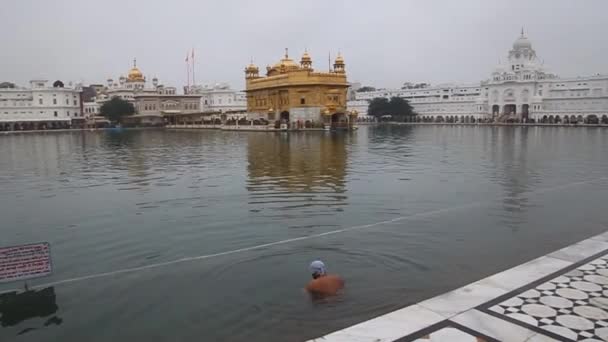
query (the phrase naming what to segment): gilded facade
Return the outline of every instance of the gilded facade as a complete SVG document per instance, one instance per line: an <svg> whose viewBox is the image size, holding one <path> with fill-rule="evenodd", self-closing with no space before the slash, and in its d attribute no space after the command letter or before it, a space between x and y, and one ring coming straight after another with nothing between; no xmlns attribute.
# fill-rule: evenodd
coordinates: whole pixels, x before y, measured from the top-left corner
<svg viewBox="0 0 608 342"><path fill-rule="evenodd" d="M332 70L322 72L314 71L312 59L308 52L304 52L299 63L290 58L286 49L285 56L275 64L266 68L266 76L260 76L258 67L252 63L245 68L246 81L247 109L248 113L291 128L329 127L338 128L349 128L356 119L356 112L347 112L346 107L348 83L346 75L344 59L340 54L335 59Z"/></svg>

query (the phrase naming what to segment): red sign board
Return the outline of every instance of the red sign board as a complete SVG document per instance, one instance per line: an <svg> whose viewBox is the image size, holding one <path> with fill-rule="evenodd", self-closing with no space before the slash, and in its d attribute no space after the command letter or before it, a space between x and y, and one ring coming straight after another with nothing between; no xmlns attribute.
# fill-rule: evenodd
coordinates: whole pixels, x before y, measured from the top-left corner
<svg viewBox="0 0 608 342"><path fill-rule="evenodd" d="M44 276L48 275L52 272L50 252L50 244L46 242L33 244L7 247L0 247L0 283L16 281Z"/></svg>

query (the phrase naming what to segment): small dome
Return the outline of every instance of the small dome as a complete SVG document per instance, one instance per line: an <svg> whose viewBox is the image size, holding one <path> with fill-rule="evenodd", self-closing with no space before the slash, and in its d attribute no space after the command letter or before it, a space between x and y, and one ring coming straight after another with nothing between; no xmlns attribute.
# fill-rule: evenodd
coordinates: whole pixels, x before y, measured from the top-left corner
<svg viewBox="0 0 608 342"><path fill-rule="evenodd" d="M531 49L531 43L526 36L525 36L523 27L522 26L520 37L514 42L513 47L514 50L526 49Z"/></svg>
<svg viewBox="0 0 608 342"><path fill-rule="evenodd" d="M245 71L248 72L257 72L259 70L257 66L255 64L251 63L246 67Z"/></svg>
<svg viewBox="0 0 608 342"><path fill-rule="evenodd" d="M515 41L513 45L513 49L517 50L527 48L527 49L531 49L532 46L531 43L527 37L521 36Z"/></svg>
<svg viewBox="0 0 608 342"><path fill-rule="evenodd" d="M311 60L311 58L307 51L305 51L301 58L301 61L304 62L310 62Z"/></svg>
<svg viewBox="0 0 608 342"><path fill-rule="evenodd" d="M143 81L144 79L142 72L136 67L133 67L129 72L127 78L128 81Z"/></svg>
<svg viewBox="0 0 608 342"><path fill-rule="evenodd" d="M130 70L127 76L127 81L130 82L143 82L146 80L145 79L141 71L137 68L136 63L136 59L134 59L133 62L133 66Z"/></svg>
<svg viewBox="0 0 608 342"><path fill-rule="evenodd" d="M339 52L335 60L336 65L337 64L344 64L344 60L341 54Z"/></svg>

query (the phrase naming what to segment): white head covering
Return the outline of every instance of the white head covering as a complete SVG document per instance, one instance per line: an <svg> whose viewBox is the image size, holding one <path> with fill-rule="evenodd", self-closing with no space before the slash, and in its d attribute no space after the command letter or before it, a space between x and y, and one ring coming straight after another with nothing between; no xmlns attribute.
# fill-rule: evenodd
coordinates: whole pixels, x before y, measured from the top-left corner
<svg viewBox="0 0 608 342"><path fill-rule="evenodd" d="M325 265L322 261L318 260L314 260L310 265L309 268L312 274L319 273L317 274L323 275L326 273L326 269Z"/></svg>

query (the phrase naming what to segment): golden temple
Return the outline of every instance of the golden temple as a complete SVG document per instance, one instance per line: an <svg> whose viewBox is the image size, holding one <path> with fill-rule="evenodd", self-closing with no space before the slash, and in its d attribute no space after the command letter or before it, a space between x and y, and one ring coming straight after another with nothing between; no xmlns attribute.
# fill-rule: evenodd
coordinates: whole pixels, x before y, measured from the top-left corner
<svg viewBox="0 0 608 342"><path fill-rule="evenodd" d="M290 58L286 49L284 57L274 65L266 67L266 76L260 76L258 67L252 63L245 68L247 103L247 109L248 115L258 116L274 123L277 128L297 129L306 128L324 128L345 129L352 128L357 116L357 112L347 112L346 107L348 85L343 57L339 53L334 62L333 68L325 72L314 71L312 59L308 52L304 52L300 60L299 64Z"/></svg>

